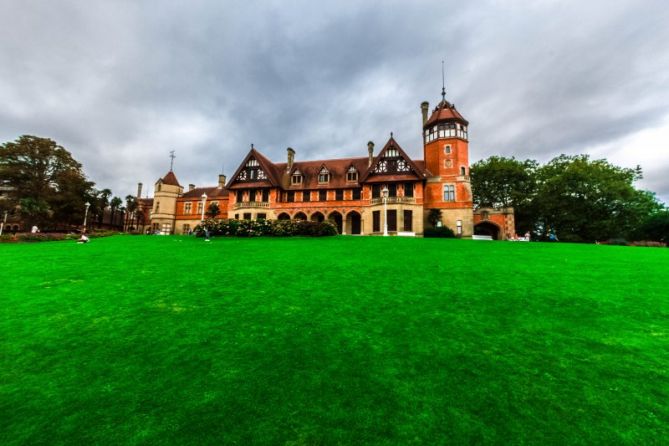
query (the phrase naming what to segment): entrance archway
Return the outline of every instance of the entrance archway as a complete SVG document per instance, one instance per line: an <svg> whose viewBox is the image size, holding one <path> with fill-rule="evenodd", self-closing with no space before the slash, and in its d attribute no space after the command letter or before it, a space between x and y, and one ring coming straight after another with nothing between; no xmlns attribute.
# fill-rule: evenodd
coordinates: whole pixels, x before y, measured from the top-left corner
<svg viewBox="0 0 669 446"><path fill-rule="evenodd" d="M343 230L343 219L342 214L337 211L333 211L335 212L330 213L328 217L328 220L332 221L335 225L339 234L342 234Z"/></svg>
<svg viewBox="0 0 669 446"><path fill-rule="evenodd" d="M320 212L314 212L316 213L312 214L310 220L312 221L319 222L323 222L325 218L323 214Z"/></svg>
<svg viewBox="0 0 669 446"><path fill-rule="evenodd" d="M493 240L499 240L500 232L500 228L495 224L489 221L484 221L479 223L474 226L474 235L481 235L492 236Z"/></svg>
<svg viewBox="0 0 669 446"><path fill-rule="evenodd" d="M307 219L307 218L306 214L302 212L298 212L293 218L295 220L302 220L306 221Z"/></svg>
<svg viewBox="0 0 669 446"><path fill-rule="evenodd" d="M277 218L279 219L277 220L290 220L290 218L289 214L285 213L280 213Z"/></svg>
<svg viewBox="0 0 669 446"><path fill-rule="evenodd" d="M356 211L350 211L346 216L346 233L348 234L357 235L361 234L361 215Z"/></svg>

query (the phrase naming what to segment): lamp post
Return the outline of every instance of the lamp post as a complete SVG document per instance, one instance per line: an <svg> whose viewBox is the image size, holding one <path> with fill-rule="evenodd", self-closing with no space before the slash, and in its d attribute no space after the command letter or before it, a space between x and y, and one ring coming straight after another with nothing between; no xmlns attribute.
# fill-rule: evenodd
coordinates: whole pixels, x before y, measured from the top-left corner
<svg viewBox="0 0 669 446"><path fill-rule="evenodd" d="M4 228L5 225L7 220L8 212L9 211L4 211L4 217L2 222L0 225L0 236L2 235Z"/></svg>
<svg viewBox="0 0 669 446"><path fill-rule="evenodd" d="M383 201L384 207L384 219L383 232L383 236L388 236L387 214L387 200L389 192L388 188L384 184L384 186L381 192L382 192Z"/></svg>
<svg viewBox="0 0 669 446"><path fill-rule="evenodd" d="M90 206L90 202L89 204L88 200L85 204L85 212L83 224L84 231L86 230L87 218L88 211Z"/></svg>
<svg viewBox="0 0 669 446"><path fill-rule="evenodd" d="M207 197L206 193L203 193L201 197L202 199L202 208L201 217L201 221L204 222L205 212L205 208Z"/></svg>

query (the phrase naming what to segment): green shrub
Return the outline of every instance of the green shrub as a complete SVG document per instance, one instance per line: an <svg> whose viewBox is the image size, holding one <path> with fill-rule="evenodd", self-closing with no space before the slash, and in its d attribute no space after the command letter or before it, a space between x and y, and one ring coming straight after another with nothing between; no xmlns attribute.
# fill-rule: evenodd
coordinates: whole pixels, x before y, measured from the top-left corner
<svg viewBox="0 0 669 446"><path fill-rule="evenodd" d="M440 227L432 228L425 228L424 233L424 237L429 238L455 238L455 234L453 230L445 226Z"/></svg>
<svg viewBox="0 0 669 446"><path fill-rule="evenodd" d="M204 230L208 229L210 236L235 236L242 237L275 236L279 237L288 236L328 236L337 235L337 231L336 227L333 223L328 221L322 222L304 221L284 220L222 220L218 221L210 219L195 228L196 235L200 237L204 235Z"/></svg>

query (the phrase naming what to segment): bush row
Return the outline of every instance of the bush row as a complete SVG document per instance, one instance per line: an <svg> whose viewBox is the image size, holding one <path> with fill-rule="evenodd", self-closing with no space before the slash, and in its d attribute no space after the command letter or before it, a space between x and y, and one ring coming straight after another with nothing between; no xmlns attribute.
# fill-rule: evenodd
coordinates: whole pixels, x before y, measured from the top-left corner
<svg viewBox="0 0 669 446"><path fill-rule="evenodd" d="M443 227L425 228L424 233L424 238L455 238L455 234L453 230L445 226L441 226Z"/></svg>
<svg viewBox="0 0 669 446"><path fill-rule="evenodd" d="M219 220L207 219L203 224L196 227L195 231L198 236L203 236L205 228L209 230L210 235L246 237L265 236L330 236L337 235L337 230L335 225L329 221L319 222L295 220Z"/></svg>

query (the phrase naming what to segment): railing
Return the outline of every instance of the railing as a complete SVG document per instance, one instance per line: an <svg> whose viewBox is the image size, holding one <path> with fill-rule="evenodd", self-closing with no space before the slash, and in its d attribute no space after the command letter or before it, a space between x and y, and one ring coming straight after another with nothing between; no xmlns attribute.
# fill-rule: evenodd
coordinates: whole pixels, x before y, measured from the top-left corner
<svg viewBox="0 0 669 446"><path fill-rule="evenodd" d="M234 209L247 208L268 208L269 206L269 202L259 202L252 201L248 202L242 202L234 203L233 207Z"/></svg>
<svg viewBox="0 0 669 446"><path fill-rule="evenodd" d="M415 204L415 197L387 197L387 204ZM371 200L371 205L383 204L383 197L373 198Z"/></svg>

